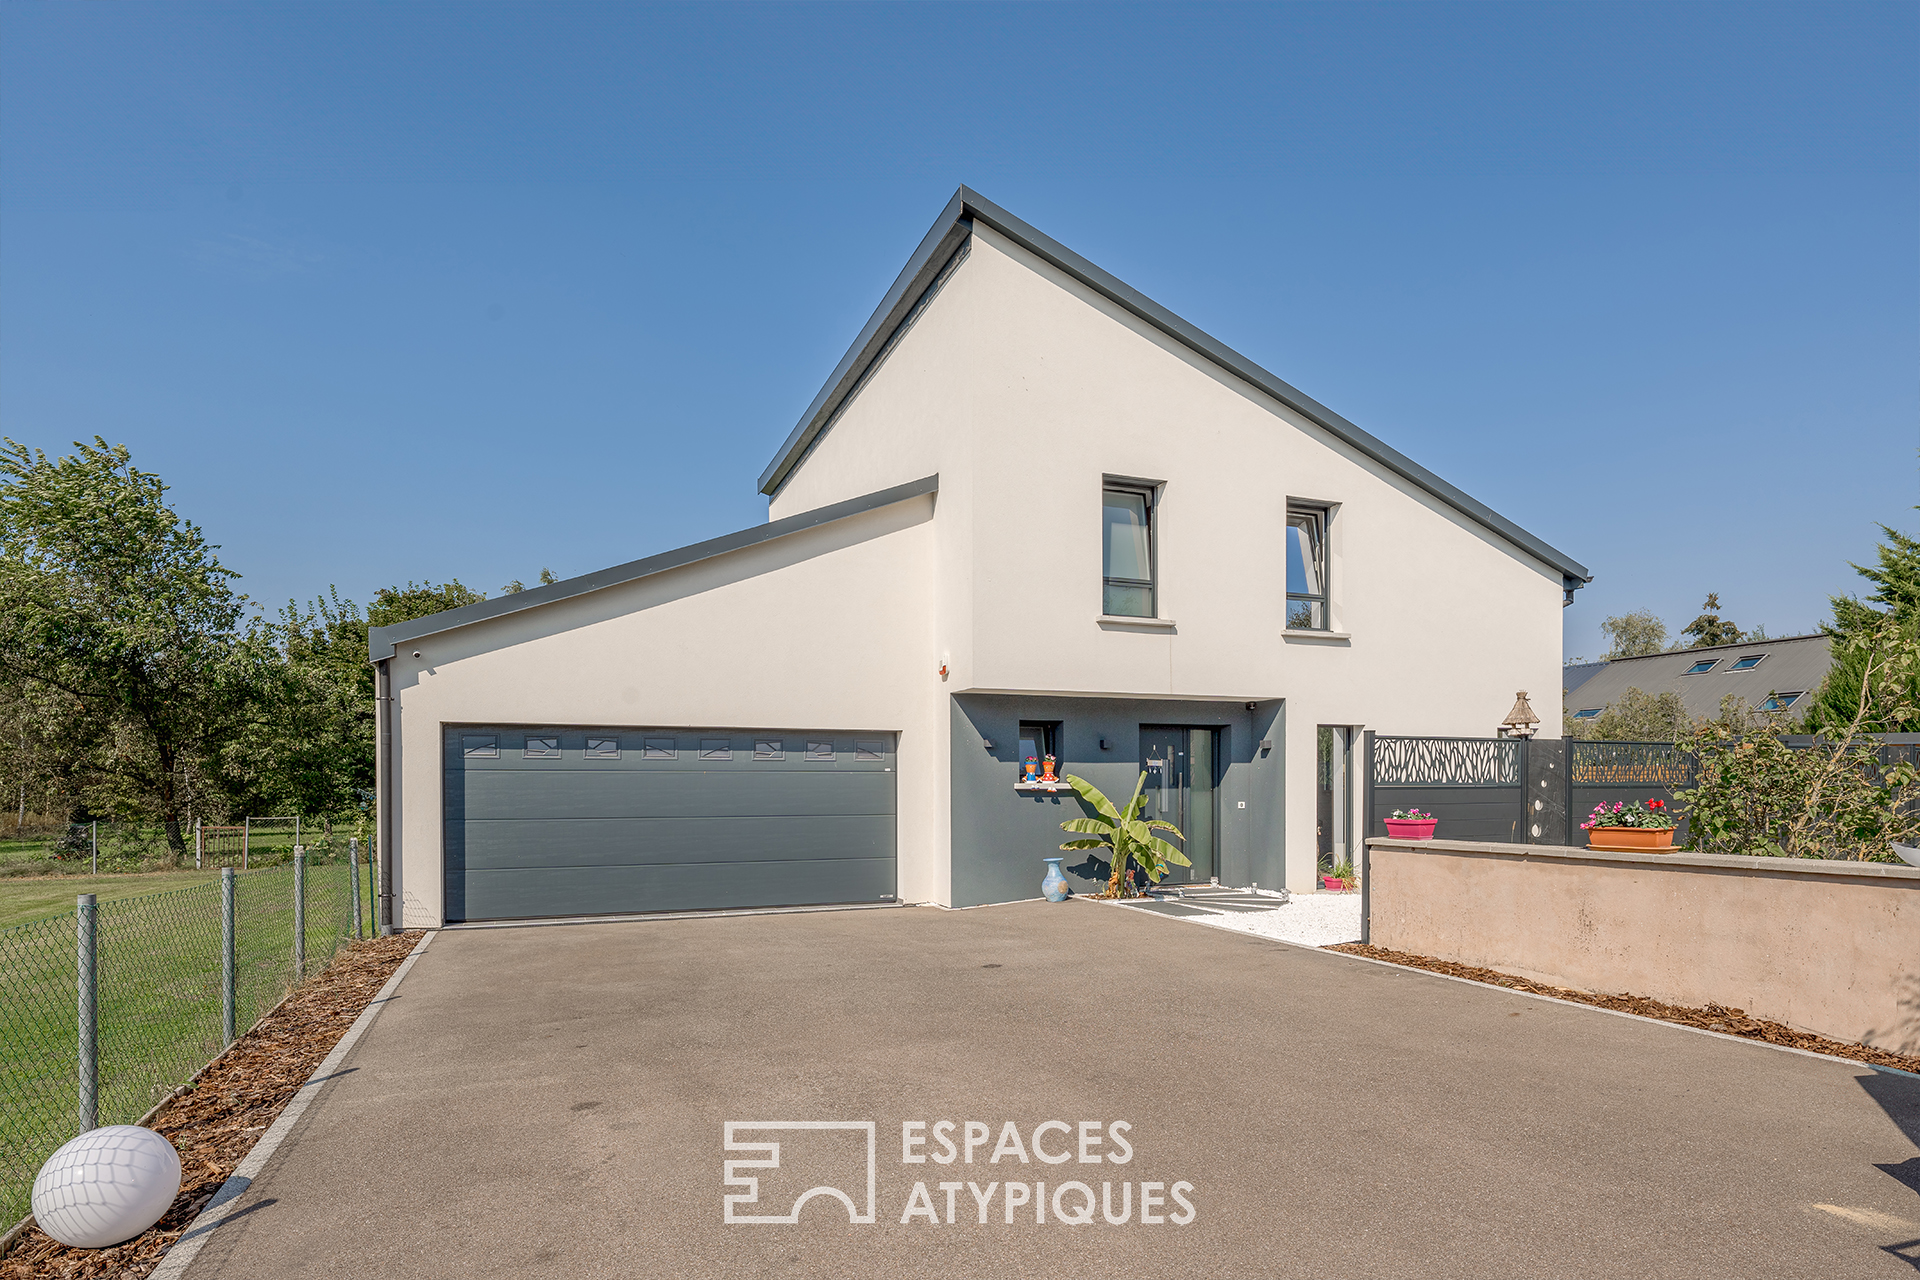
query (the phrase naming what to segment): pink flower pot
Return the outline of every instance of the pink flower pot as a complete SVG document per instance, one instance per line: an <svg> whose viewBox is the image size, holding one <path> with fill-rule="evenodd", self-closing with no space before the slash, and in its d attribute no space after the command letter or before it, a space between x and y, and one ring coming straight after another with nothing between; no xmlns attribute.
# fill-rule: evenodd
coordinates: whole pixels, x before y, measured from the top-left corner
<svg viewBox="0 0 1920 1280"><path fill-rule="evenodd" d="M1330 876L1321 876L1323 889L1333 891L1344 891L1347 887L1346 881L1341 878Z"/></svg>
<svg viewBox="0 0 1920 1280"><path fill-rule="evenodd" d="M1437 819L1415 820L1400 820L1388 818L1384 820L1389 836L1396 839L1419 840L1432 839L1437 825Z"/></svg>

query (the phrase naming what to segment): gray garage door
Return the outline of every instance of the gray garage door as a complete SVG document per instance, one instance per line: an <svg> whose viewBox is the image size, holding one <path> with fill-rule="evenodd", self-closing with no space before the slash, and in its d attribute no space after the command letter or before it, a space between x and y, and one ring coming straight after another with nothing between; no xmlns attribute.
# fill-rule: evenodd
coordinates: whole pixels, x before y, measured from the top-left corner
<svg viewBox="0 0 1920 1280"><path fill-rule="evenodd" d="M582 729L484 726L448 728L446 740L445 888L447 921L679 910L886 901L896 895L894 741L890 736L813 731L661 728Z"/></svg>

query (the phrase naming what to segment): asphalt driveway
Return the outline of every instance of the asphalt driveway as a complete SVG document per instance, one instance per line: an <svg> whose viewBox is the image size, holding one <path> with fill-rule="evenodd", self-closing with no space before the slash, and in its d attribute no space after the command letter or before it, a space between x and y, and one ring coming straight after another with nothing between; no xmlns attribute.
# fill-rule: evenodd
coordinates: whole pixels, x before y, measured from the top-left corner
<svg viewBox="0 0 1920 1280"><path fill-rule="evenodd" d="M443 932L379 1019L189 1270L189 1279L315 1276L1459 1277L1914 1276L1920 1263L1920 1082L1078 900L951 912L923 908ZM927 1139L902 1155L903 1121ZM723 1220L786 1216L803 1199L796 1223Z"/></svg>

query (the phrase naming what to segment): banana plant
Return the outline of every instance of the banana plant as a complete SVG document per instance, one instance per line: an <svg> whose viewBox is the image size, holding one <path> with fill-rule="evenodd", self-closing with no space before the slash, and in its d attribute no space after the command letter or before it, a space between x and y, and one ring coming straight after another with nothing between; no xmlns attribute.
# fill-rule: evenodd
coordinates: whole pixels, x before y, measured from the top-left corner
<svg viewBox="0 0 1920 1280"><path fill-rule="evenodd" d="M1069 774L1063 779L1102 816L1095 818L1078 818L1060 823L1062 830L1096 837L1067 841L1058 847L1064 850L1104 849L1111 860L1112 871L1105 897L1123 897L1127 862L1136 863L1152 883L1159 882L1170 864L1190 866L1190 860L1176 847L1153 833L1163 830L1182 840L1186 839L1174 824L1159 819L1144 820L1139 817L1147 802L1144 792L1146 772L1142 771L1133 797L1124 811L1118 810L1107 796L1083 778Z"/></svg>

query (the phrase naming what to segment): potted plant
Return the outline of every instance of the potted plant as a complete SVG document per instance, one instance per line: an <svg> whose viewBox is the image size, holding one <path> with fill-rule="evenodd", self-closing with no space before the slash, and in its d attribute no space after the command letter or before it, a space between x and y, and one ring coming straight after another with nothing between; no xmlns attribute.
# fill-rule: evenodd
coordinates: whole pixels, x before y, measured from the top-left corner
<svg viewBox="0 0 1920 1280"><path fill-rule="evenodd" d="M1671 849L1676 823L1664 801L1651 799L1645 802L1598 804L1585 822L1579 824L1589 834L1589 847L1600 850L1665 852Z"/></svg>
<svg viewBox="0 0 1920 1280"><path fill-rule="evenodd" d="M1351 860L1344 860L1332 869L1331 874L1322 874L1323 889L1333 891L1350 891L1358 887L1358 877Z"/></svg>
<svg viewBox="0 0 1920 1280"><path fill-rule="evenodd" d="M1389 836L1396 839L1425 840L1433 838L1437 822L1437 816L1415 809L1395 810L1385 823Z"/></svg>

